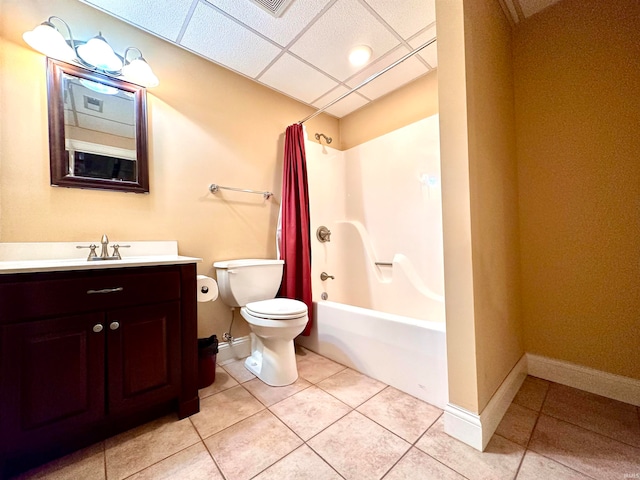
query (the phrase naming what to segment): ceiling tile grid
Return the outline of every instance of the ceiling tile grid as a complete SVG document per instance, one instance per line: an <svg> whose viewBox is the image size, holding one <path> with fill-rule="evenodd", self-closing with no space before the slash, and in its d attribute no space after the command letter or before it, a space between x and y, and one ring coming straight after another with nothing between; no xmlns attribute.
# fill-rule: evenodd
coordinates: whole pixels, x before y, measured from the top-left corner
<svg viewBox="0 0 640 480"><path fill-rule="evenodd" d="M411 48L415 49L433 39L436 38L436 27L434 24L408 41ZM437 42L434 42L421 51L418 56L426 61L431 68L437 68Z"/></svg>
<svg viewBox="0 0 640 480"><path fill-rule="evenodd" d="M276 18L249 0L79 0L186 49L194 53L307 104L319 108L392 63L403 54L422 45L436 36L435 25L435 0L294 0L280 17ZM425 74L438 66L436 41L420 52L328 109L328 113L341 117ZM559 0L499 0L507 16L515 24L557 2ZM374 52L370 61L364 67L354 67L347 62L350 49L359 45L369 45Z"/></svg>
<svg viewBox="0 0 640 480"><path fill-rule="evenodd" d="M269 38L284 48L329 4L331 0L298 0L293 2L280 18L276 18L264 10L251 5L247 0L206 0L211 4L235 18L242 23Z"/></svg>
<svg viewBox="0 0 640 480"><path fill-rule="evenodd" d="M372 60L379 57L398 45L400 41L357 0L338 0L330 9L307 30L290 48L291 51L341 81L345 80L357 72L359 68L351 65L348 59L349 50L358 45L369 45L373 51Z"/></svg>
<svg viewBox="0 0 640 480"><path fill-rule="evenodd" d="M260 78L260 82L272 87L277 90L286 94L294 97L306 103L311 103L320 96L333 89L340 84L316 69L301 61L289 53L284 53Z"/></svg>
<svg viewBox="0 0 640 480"><path fill-rule="evenodd" d="M131 24L163 38L175 41L187 16L193 0L174 0L170 1L162 0L88 0L84 2Z"/></svg>
<svg viewBox="0 0 640 480"><path fill-rule="evenodd" d="M434 1L416 0L388 1L390 0L365 0L366 3L375 11L405 40L409 38L424 28L425 26L436 22Z"/></svg>
<svg viewBox="0 0 640 480"><path fill-rule="evenodd" d="M421 76L428 72L430 69L416 58L409 58L379 77L374 81L362 87L358 90L361 94L372 100L376 99ZM382 70L410 52L409 48L401 46L382 59L370 65L347 82L347 85L352 88L357 86L369 77Z"/></svg>
<svg viewBox="0 0 640 480"><path fill-rule="evenodd" d="M340 118L356 110L370 102L371 101L358 92L354 92L327 109L325 111L330 114ZM342 95L348 92L350 89L342 85L341 85L334 90L324 95L314 102L311 105L317 108L322 108Z"/></svg>
<svg viewBox="0 0 640 480"><path fill-rule="evenodd" d="M196 7L181 40L180 45L218 63L251 77L255 77L274 59L281 53L281 49L250 30L241 26L236 22L204 3L199 3Z"/></svg>
<svg viewBox="0 0 640 480"><path fill-rule="evenodd" d="M278 19L248 0L78 0L95 7L216 63L309 105L319 108L385 67L435 35L435 0L294 0ZM332 115L341 117L425 74L437 66L436 49L434 44L415 57L409 59L327 110ZM349 51L357 45L369 45L374 53L366 66L354 67L348 61ZM152 65L154 60L145 55Z"/></svg>

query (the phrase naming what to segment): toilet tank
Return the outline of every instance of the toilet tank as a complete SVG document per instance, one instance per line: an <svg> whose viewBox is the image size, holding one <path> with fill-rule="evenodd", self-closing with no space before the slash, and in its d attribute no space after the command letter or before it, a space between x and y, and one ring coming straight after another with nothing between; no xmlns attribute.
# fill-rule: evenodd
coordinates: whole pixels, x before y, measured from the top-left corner
<svg viewBox="0 0 640 480"><path fill-rule="evenodd" d="M275 298L282 280L284 260L256 259L237 259L217 262L213 264L216 271L220 297L225 304L232 307L245 306L247 303Z"/></svg>

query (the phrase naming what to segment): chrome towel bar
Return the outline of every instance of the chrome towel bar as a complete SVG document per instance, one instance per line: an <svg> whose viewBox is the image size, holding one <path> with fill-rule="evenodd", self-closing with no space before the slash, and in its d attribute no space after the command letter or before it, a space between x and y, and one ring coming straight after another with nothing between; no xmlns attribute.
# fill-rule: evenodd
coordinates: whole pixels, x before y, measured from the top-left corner
<svg viewBox="0 0 640 480"><path fill-rule="evenodd" d="M221 186L216 184L211 184L209 187L209 191L213 194L217 193L221 189L254 194L259 194L263 195L264 199L266 200L272 197L274 193L267 191L260 191L230 187Z"/></svg>

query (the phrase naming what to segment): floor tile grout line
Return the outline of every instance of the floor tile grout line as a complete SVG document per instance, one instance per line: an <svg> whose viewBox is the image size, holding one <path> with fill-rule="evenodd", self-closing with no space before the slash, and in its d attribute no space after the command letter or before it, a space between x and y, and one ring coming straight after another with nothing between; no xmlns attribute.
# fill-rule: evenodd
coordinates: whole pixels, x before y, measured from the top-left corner
<svg viewBox="0 0 640 480"><path fill-rule="evenodd" d="M200 440L193 443L170 454L165 457L147 465L139 470L133 472L122 479L122 480L126 480L137 474L170 458L198 444L198 443L202 443L206 450L206 446L202 440ZM215 459L214 462L215 464Z"/></svg>
<svg viewBox="0 0 640 480"><path fill-rule="evenodd" d="M209 448L206 443L202 439L202 444L212 460L217 470L220 474L223 479L224 480L228 479L227 478L219 464L216 460L213 454L209 449Z"/></svg>
<svg viewBox="0 0 640 480"><path fill-rule="evenodd" d="M537 413L536 419L526 444L524 447L525 449L523 454L521 458L515 473L514 480L518 477L524 461L532 439L538 424L541 414L543 408L551 386L551 381L546 389L542 402L540 406L540 410Z"/></svg>
<svg viewBox="0 0 640 480"><path fill-rule="evenodd" d="M339 372L315 384L324 391L329 394L336 398L344 403L346 403L335 395L330 392L321 386L319 384L329 379L343 373L347 370L350 370L365 377L373 380L385 386L382 389L371 396L356 406L351 408L357 409L362 405L367 402L387 389L390 385L375 379L356 370L351 368L352 367L347 367L346 369Z"/></svg>
<svg viewBox="0 0 640 480"><path fill-rule="evenodd" d="M104 440L101 442L103 447L102 449L103 451L104 475L104 479L106 480L108 479L107 466L106 450L107 451L106 445L106 441Z"/></svg>
<svg viewBox="0 0 640 480"><path fill-rule="evenodd" d="M414 448L421 452L423 451L415 446L416 444L422 437L438 420L444 413L443 411L425 430L422 434L419 435L413 443L408 442L405 438L405 442L409 443L409 447L398 459L384 474L380 479L383 480L403 458L407 456L410 451ZM446 467L450 469L450 467Z"/></svg>
<svg viewBox="0 0 640 480"><path fill-rule="evenodd" d="M544 405L546 402L548 394L551 389L551 385L555 384L562 387L566 387L600 397L602 395L595 394L561 384L557 384L556 382L550 382L550 384L541 407L540 413L553 418L587 430L600 435L611 439L629 446L640 449L640 445L635 445L627 442L618 438L613 437L605 433L597 431L583 425L579 425L571 420L554 415L548 412L543 412ZM634 406L638 412L638 425L640 428L640 411L638 406ZM614 401L628 405L632 405L625 402Z"/></svg>
<svg viewBox="0 0 640 480"><path fill-rule="evenodd" d="M332 393L326 390L318 384L314 385L320 389L320 390L329 395L335 399L346 405L350 408L354 410L355 410L363 404L372 399L377 393L373 395L373 396L362 402L355 407L352 406L348 404L343 400L338 397ZM387 388L385 385L385 389Z"/></svg>
<svg viewBox="0 0 640 480"><path fill-rule="evenodd" d="M349 367L345 366L342 370L338 371L315 383L310 382L307 378L304 379L311 384L305 390L312 386L316 387L323 392L328 394L335 399L349 408L350 410L315 434L307 440L303 439L280 418L275 412L271 411L270 405L267 409L292 431L310 448L317 454L328 464L333 468L330 463L316 452L307 442L319 435L352 412L356 412L402 441L410 445L403 455L385 472L383 476L386 476L393 467L405 456L428 429L442 416L444 412L440 411L441 412L432 423L428 425L423 433L419 435L416 440L412 443L408 441L392 430L376 421L376 420L357 410L361 406L374 398L390 387L390 385L380 382L385 386L380 390L359 404L355 407L345 403L344 401L323 388L320 384L328 379L339 375L343 373L347 370L351 370L368 378L368 376ZM296 392L295 394L282 400L283 401L294 396L301 392ZM412 396L414 398L419 401L429 404L420 399ZM334 362L341 366L338 362ZM277 402L273 406L281 402ZM452 469L448 465L447 468Z"/></svg>
<svg viewBox="0 0 640 480"><path fill-rule="evenodd" d="M203 438L199 431L198 433L201 437L203 442L215 435L224 431L234 426L243 421L255 416L260 413L266 410L268 410L268 408L261 404L260 404L262 408L259 410L227 426Z"/></svg>
<svg viewBox="0 0 640 480"><path fill-rule="evenodd" d="M222 478L226 480L227 477L222 472L222 470L218 464L218 463L209 449L204 441L204 439L200 433L196 426L191 419L191 416L189 416L189 420L191 423L191 425L200 439L200 442L211 458L211 460L218 470L222 476Z"/></svg>
<svg viewBox="0 0 640 480"><path fill-rule="evenodd" d="M528 448L524 453L530 452L534 453L563 466L563 467L573 471L580 475L593 480L598 480L590 475L578 470L575 468L570 466L563 463L557 459L553 458L542 452L536 450L532 448Z"/></svg>
<svg viewBox="0 0 640 480"><path fill-rule="evenodd" d="M617 442L640 450L640 445L635 445L627 442L618 438L613 437L605 433L597 431L583 425L577 424L570 420L553 415L549 413L544 412L540 412L540 414L544 414L546 416L569 424L599 435L606 438Z"/></svg>
<svg viewBox="0 0 640 480"><path fill-rule="evenodd" d="M422 433L414 443L412 447L425 454L437 462L449 469L453 471L465 479L470 480L466 476L457 470L452 466L445 463L440 460L427 452L419 448L417 444L437 422L441 418L444 416L444 410L439 417Z"/></svg>
<svg viewBox="0 0 640 480"><path fill-rule="evenodd" d="M305 441L305 445L312 450L312 452L318 456L324 462L342 478L346 478L326 459L317 451L310 445L306 442Z"/></svg>
<svg viewBox="0 0 640 480"><path fill-rule="evenodd" d="M541 416L543 415L547 417L552 418L557 421L570 425L574 427L598 436L603 438L631 448L640 452L640 447L634 446L621 441L610 437L601 433L591 430L583 426L577 425L568 421L554 417L545 413L541 412Z"/></svg>

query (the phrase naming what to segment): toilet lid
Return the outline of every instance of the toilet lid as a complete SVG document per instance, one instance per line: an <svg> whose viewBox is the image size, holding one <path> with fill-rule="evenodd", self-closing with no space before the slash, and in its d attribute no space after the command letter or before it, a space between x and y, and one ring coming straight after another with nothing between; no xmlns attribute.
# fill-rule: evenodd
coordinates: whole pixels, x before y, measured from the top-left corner
<svg viewBox="0 0 640 480"><path fill-rule="evenodd" d="M257 317L269 319L277 319L282 320L298 318L307 314L307 308L306 304L298 300L283 298L272 299L248 303L245 307L248 313Z"/></svg>

